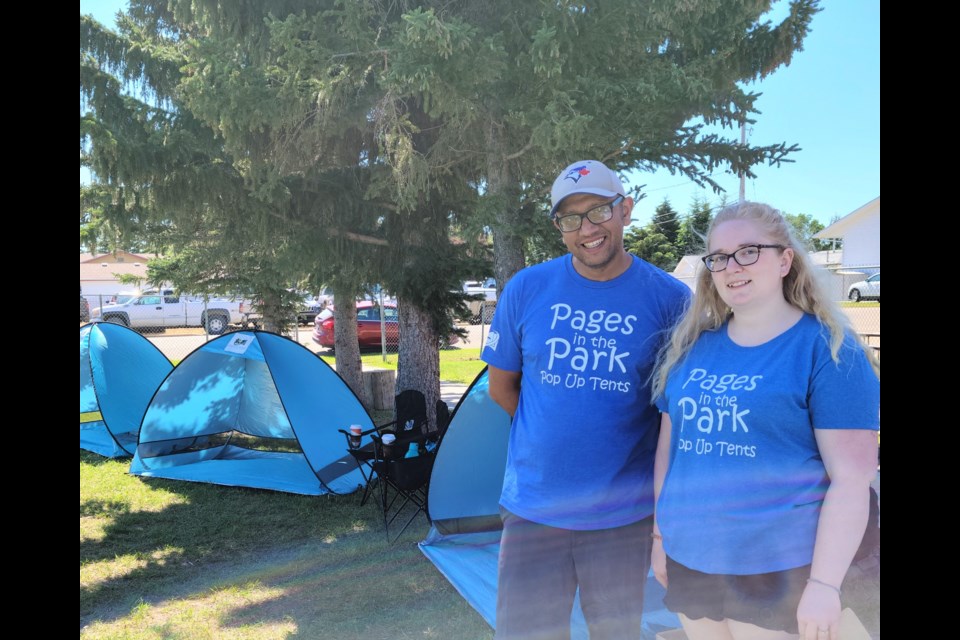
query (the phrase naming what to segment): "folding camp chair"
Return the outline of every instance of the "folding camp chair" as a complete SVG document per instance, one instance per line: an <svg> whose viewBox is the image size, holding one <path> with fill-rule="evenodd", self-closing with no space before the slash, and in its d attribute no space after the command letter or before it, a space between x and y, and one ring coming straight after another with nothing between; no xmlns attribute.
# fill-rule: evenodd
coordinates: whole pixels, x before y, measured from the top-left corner
<svg viewBox="0 0 960 640"><path fill-rule="evenodd" d="M407 451L411 442L416 442L419 448L424 450L428 432L428 425L425 399L422 393L416 390L406 390L395 396L395 420L362 432L359 438L343 429L338 429L347 439L349 452L355 460L364 478L364 489L360 504L364 505L370 494L372 486L378 476L374 467L374 461L387 459L393 457L394 452L399 452L400 458ZM386 453L379 449L382 445L381 437L388 432L394 434L396 440ZM362 446L361 440L368 435L373 440Z"/></svg>
<svg viewBox="0 0 960 640"><path fill-rule="evenodd" d="M387 452L385 459L374 459L373 469L379 480L379 488L380 504L384 520L385 533L388 543L393 543L398 539L420 513L426 514L427 498L427 488L435 456L433 451L419 451L414 457L399 457L391 458L387 447L376 446L378 452ZM390 527L404 511L411 511L397 534L391 536Z"/></svg>
<svg viewBox="0 0 960 640"><path fill-rule="evenodd" d="M442 399L438 399L436 403L436 418L435 422L436 428L432 430L429 430L425 444L426 451L434 451L441 441L450 421L450 411L448 405Z"/></svg>
<svg viewBox="0 0 960 640"><path fill-rule="evenodd" d="M445 401L441 399L438 399L436 405L436 426L437 436L442 437L450 421L450 413L449 408Z"/></svg>
<svg viewBox="0 0 960 640"><path fill-rule="evenodd" d="M348 452L353 457L364 480L364 488L359 506L363 506L370 494L370 490L375 477L373 470L373 462L376 457L375 448L376 442L370 441L365 445L361 445L362 439L377 433L379 429L375 426L372 430L362 431L360 435L353 434L344 429L337 429L347 438Z"/></svg>

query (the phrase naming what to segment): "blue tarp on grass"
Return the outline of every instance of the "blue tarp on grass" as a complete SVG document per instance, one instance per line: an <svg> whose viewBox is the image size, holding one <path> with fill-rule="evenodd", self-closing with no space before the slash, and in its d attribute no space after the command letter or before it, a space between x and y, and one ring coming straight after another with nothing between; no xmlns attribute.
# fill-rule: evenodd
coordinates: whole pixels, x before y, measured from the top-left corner
<svg viewBox="0 0 960 640"><path fill-rule="evenodd" d="M433 525L427 537L420 544L420 550L494 629L497 592L497 565L501 532L498 503L502 487L510 425L509 416L489 398L487 374L485 369L473 383L456 408L438 449L429 487L428 510ZM643 639L653 640L657 632L680 627L678 618L662 605L664 590L651 575L647 580L644 604ZM577 600L571 618L572 639L588 638L587 628Z"/></svg>

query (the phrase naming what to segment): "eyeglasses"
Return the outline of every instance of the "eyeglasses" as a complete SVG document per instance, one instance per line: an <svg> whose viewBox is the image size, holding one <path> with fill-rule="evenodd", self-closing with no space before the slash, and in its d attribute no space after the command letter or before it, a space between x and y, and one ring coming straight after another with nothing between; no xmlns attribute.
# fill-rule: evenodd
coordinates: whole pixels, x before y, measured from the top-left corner
<svg viewBox="0 0 960 640"><path fill-rule="evenodd" d="M594 224L598 225L610 220L613 216L613 208L624 201L624 196L619 196L612 201L595 207L583 213L573 213L556 217L555 221L562 232L571 232L579 230L581 228L584 216Z"/></svg>
<svg viewBox="0 0 960 640"><path fill-rule="evenodd" d="M778 244L754 244L742 247L736 251L728 254L719 252L708 255L701 258L708 270L712 272L720 272L726 269L730 258L733 258L739 265L744 266L752 265L759 260L761 249L768 248L773 248L781 250L785 249L785 246Z"/></svg>

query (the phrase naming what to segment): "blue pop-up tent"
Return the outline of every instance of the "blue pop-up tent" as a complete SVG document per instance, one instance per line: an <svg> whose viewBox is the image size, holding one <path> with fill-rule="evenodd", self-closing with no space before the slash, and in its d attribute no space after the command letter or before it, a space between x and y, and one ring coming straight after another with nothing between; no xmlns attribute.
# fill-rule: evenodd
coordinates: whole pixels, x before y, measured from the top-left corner
<svg viewBox="0 0 960 640"><path fill-rule="evenodd" d="M108 457L132 456L136 446L137 434L143 413L157 388L173 367L167 358L147 339L138 333L121 325L109 323L94 323L80 327L80 448Z"/></svg>
<svg viewBox="0 0 960 640"><path fill-rule="evenodd" d="M511 423L510 418L489 396L486 368L474 381L455 409L437 452L429 485L428 512L432 525L427 538L420 543L420 549L471 605L495 628L497 588L497 567L501 530L498 504L503 482ZM650 574L645 589L643 638L652 640L659 631L680 627L679 620L662 605L664 590ZM571 632L574 639L588 638L587 628L577 601L571 617ZM577 464L572 458L567 464Z"/></svg>
<svg viewBox="0 0 960 640"><path fill-rule="evenodd" d="M353 492L364 481L353 458L348 454L345 438L338 430L357 423L367 430L373 427L372 420L357 397L331 367L303 346L285 337L262 331L245 331L224 335L205 344L187 356L159 387L143 416L136 453L129 472L137 475L267 489L310 495Z"/></svg>

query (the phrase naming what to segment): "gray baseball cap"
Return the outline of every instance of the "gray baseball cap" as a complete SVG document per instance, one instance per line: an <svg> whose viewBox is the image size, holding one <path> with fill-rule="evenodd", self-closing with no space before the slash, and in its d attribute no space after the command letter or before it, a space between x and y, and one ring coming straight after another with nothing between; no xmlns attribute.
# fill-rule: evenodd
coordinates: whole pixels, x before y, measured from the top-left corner
<svg viewBox="0 0 960 640"><path fill-rule="evenodd" d="M577 194L591 194L609 198L614 198L619 195L625 195L625 190L617 174L602 163L595 160L585 160L572 163L561 172L554 182L551 190L552 206L550 214L552 218L563 199L570 195Z"/></svg>

